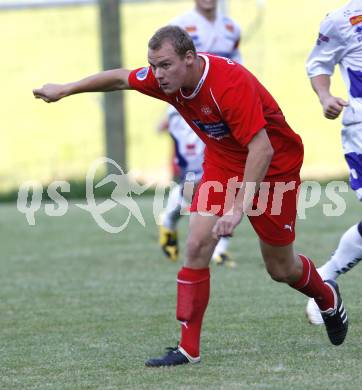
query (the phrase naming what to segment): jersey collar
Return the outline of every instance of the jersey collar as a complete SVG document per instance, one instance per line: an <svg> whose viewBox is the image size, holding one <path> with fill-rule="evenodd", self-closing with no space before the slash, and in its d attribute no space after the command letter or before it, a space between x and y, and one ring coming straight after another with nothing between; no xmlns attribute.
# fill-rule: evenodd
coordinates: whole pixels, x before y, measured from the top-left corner
<svg viewBox="0 0 362 390"><path fill-rule="evenodd" d="M180 93L183 98L186 99L193 99L198 93L203 85L204 82L207 76L209 69L209 59L206 55L200 54L198 54L198 56L203 58L205 62L205 66L204 71L201 78L198 83L191 95L186 96L182 93L182 89L180 89Z"/></svg>

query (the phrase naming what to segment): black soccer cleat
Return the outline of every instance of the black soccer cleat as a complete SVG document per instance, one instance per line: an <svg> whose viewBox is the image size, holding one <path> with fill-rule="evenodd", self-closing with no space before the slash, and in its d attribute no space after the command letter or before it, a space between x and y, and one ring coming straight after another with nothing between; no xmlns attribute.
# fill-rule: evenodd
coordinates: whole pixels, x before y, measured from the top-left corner
<svg viewBox="0 0 362 390"><path fill-rule="evenodd" d="M339 345L343 343L347 333L348 329L348 320L347 313L344 307L342 299L340 295L338 286L336 282L332 280L326 280L325 282L332 288L334 295L337 300L336 307L333 309L329 309L325 311L320 311L325 324L328 336L330 340L333 345Z"/></svg>
<svg viewBox="0 0 362 390"><path fill-rule="evenodd" d="M170 347L165 349L168 351L165 355L160 358L152 358L145 362L146 367L167 367L181 365L191 363L196 363L200 362L200 357L194 358L187 354L188 353L182 349L184 348L178 347L174 348Z"/></svg>

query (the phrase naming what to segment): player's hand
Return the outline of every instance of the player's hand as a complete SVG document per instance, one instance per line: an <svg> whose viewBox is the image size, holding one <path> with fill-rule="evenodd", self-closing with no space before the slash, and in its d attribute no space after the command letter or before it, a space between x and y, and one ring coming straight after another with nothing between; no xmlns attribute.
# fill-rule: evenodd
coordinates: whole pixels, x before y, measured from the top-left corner
<svg viewBox="0 0 362 390"><path fill-rule="evenodd" d="M48 103L55 102L66 96L65 87L61 84L45 84L44 86L38 89L34 89L33 91L33 95L38 99L42 99L44 101Z"/></svg>
<svg viewBox="0 0 362 390"><path fill-rule="evenodd" d="M218 220L214 226L212 232L214 238L218 240L221 236L222 237L232 236L233 232L236 227L241 221L243 217L243 212L241 211L235 211L230 215L225 215L218 219Z"/></svg>
<svg viewBox="0 0 362 390"><path fill-rule="evenodd" d="M337 118L340 114L345 106L348 106L348 102L341 98L339 97L329 96L322 100L321 102L323 109L324 115L327 119L331 119L332 120Z"/></svg>

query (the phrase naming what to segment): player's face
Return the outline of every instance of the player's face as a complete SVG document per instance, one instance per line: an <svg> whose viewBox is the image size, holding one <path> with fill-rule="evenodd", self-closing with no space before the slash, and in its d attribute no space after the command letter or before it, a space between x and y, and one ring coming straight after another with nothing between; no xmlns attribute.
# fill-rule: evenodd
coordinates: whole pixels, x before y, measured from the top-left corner
<svg viewBox="0 0 362 390"><path fill-rule="evenodd" d="M154 75L164 93L170 95L176 92L181 88L184 87L190 75L188 73L195 58L192 52L186 54L185 58L180 58L178 54L175 51L171 43L166 41L163 44L159 50L153 50L149 49L148 54L148 60Z"/></svg>
<svg viewBox="0 0 362 390"><path fill-rule="evenodd" d="M206 12L210 11L214 11L217 7L217 0L195 0L196 6L196 7L202 11Z"/></svg>

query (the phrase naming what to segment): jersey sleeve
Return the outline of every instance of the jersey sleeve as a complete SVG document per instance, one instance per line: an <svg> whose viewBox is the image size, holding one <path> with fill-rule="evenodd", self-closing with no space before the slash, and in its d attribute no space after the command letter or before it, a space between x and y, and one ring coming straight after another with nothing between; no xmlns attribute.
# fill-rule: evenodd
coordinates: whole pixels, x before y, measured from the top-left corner
<svg viewBox="0 0 362 390"><path fill-rule="evenodd" d="M345 43L342 38L335 19L327 16L322 22L320 26L320 30L316 44L314 48L310 54L306 64L307 75L311 78L323 74L332 75L336 64L340 61L346 48Z"/></svg>
<svg viewBox="0 0 362 390"><path fill-rule="evenodd" d="M258 91L257 86L253 84L253 80L246 73L243 77L239 77L238 80L234 80L230 79L230 87L226 89L226 91L222 97L220 109L223 117L231 131L234 138L242 145L246 147L252 139L260 130L264 128L267 122L264 117L262 103Z"/></svg>
<svg viewBox="0 0 362 390"><path fill-rule="evenodd" d="M136 90L142 93L155 98L169 102L170 100L168 96L162 91L153 75L152 70L148 67L142 67L144 68L139 68L131 71L128 78L128 82L131 88Z"/></svg>

